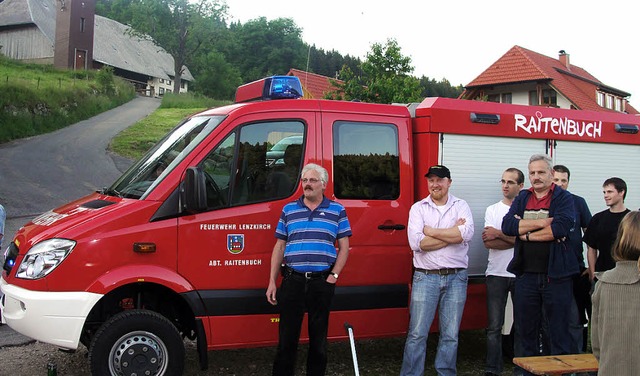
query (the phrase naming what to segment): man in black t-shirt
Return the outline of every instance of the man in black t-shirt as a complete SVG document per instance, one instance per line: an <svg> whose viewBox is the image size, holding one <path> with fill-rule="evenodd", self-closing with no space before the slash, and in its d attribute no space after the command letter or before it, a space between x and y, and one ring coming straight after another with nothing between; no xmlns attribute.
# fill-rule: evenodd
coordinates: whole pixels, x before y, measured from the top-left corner
<svg viewBox="0 0 640 376"><path fill-rule="evenodd" d="M625 207L624 201L627 191L627 186L624 180L615 176L606 180L603 184L603 190L605 203L609 208L594 215L588 226L583 238L588 247L587 260L590 279L594 281L594 273L609 270L615 268L615 262L610 251L617 234L619 224L622 219L630 210Z"/></svg>

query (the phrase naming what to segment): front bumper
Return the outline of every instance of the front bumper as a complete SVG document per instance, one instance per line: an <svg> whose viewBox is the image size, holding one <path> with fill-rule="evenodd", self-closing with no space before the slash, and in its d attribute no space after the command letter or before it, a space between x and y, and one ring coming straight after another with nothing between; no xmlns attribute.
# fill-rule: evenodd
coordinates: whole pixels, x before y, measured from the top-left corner
<svg viewBox="0 0 640 376"><path fill-rule="evenodd" d="M5 296L0 302L0 311L2 315L2 322L7 324L14 330L24 335L42 342L49 343L67 349L77 349L82 329L86 318L93 306L101 299L102 295L85 292L52 292L32 291L8 284L0 277L0 290Z"/></svg>

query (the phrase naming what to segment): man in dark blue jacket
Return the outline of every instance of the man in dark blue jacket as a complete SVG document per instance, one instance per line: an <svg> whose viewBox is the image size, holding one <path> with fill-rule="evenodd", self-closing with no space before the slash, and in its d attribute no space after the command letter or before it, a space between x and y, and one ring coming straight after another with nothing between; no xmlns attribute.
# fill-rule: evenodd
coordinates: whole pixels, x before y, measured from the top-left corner
<svg viewBox="0 0 640 376"><path fill-rule="evenodd" d="M522 352L519 356L532 356L539 355L539 336L543 315L548 319L550 355L565 354L571 353L572 343L569 331L569 320L573 299L572 276L579 273L579 264L575 254L566 240L575 225L575 209L572 195L553 183L552 159L545 155L533 155L530 159L528 167L530 180L532 187L521 191L512 204L502 223L502 230L505 235L516 236L514 248L514 257L506 270L516 275L514 310L517 331L516 339L521 345L516 347Z"/></svg>

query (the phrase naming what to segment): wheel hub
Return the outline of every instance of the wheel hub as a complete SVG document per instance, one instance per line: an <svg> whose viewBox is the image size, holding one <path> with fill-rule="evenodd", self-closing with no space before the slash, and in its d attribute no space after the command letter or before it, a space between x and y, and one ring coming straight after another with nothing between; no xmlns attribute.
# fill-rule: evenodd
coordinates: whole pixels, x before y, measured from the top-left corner
<svg viewBox="0 0 640 376"><path fill-rule="evenodd" d="M166 369L166 358L167 350L163 343L154 334L147 332L135 332L123 336L114 346L111 352L110 363L112 374L127 376L143 376L162 375Z"/></svg>

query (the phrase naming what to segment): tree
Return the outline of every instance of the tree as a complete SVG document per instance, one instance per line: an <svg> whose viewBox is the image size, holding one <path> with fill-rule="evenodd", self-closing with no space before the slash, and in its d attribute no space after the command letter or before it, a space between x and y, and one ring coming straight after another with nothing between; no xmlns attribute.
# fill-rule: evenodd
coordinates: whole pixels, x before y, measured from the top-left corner
<svg viewBox="0 0 640 376"><path fill-rule="evenodd" d="M442 80L438 81L434 79L429 79L428 77L422 76L420 79L420 85L422 89L421 97L440 97L457 98L463 92L464 88L460 85L453 87L448 80L443 78Z"/></svg>
<svg viewBox="0 0 640 376"><path fill-rule="evenodd" d="M351 69L345 66L340 73L340 78L344 84L333 83L338 89L332 93L334 97L343 97L347 100L359 100L377 103L392 103L397 102L404 103L420 100L420 91L419 80L409 74L415 69L411 66L411 58L403 56L396 40L388 39L385 45L374 43L364 62L360 66L361 74L357 74Z"/></svg>
<svg viewBox="0 0 640 376"><path fill-rule="evenodd" d="M200 0L196 1L182 0L111 0L97 6L98 10L112 16L120 22L128 24L132 27L132 34L142 37L150 36L155 44L165 49L174 58L174 92L179 93L181 85L181 79L184 72L184 67L189 65L200 49L213 43L216 38L227 31L225 21L227 9L226 3L216 0Z"/></svg>
<svg viewBox="0 0 640 376"><path fill-rule="evenodd" d="M238 68L226 62L223 54L216 51L212 51L207 54L200 54L194 59L190 69L192 69L198 72L198 78L190 88L199 93L211 98L222 99L233 99L237 87L243 83L240 73Z"/></svg>
<svg viewBox="0 0 640 376"><path fill-rule="evenodd" d="M362 62L360 60L349 55L343 56L335 50L325 51L323 49L319 49L314 45L308 47L308 61L305 66L298 68L300 69L329 77L337 77L341 69L346 66L352 70L358 71L359 67Z"/></svg>
<svg viewBox="0 0 640 376"><path fill-rule="evenodd" d="M239 69L245 82L256 80L266 76L277 74L286 74L292 67L304 67L307 60L308 48L301 39L301 30L291 18L280 18L269 21L264 17L248 21L244 24L234 23L230 25L230 32L233 36L233 44L227 45L227 49L221 50L226 56L228 62Z"/></svg>

